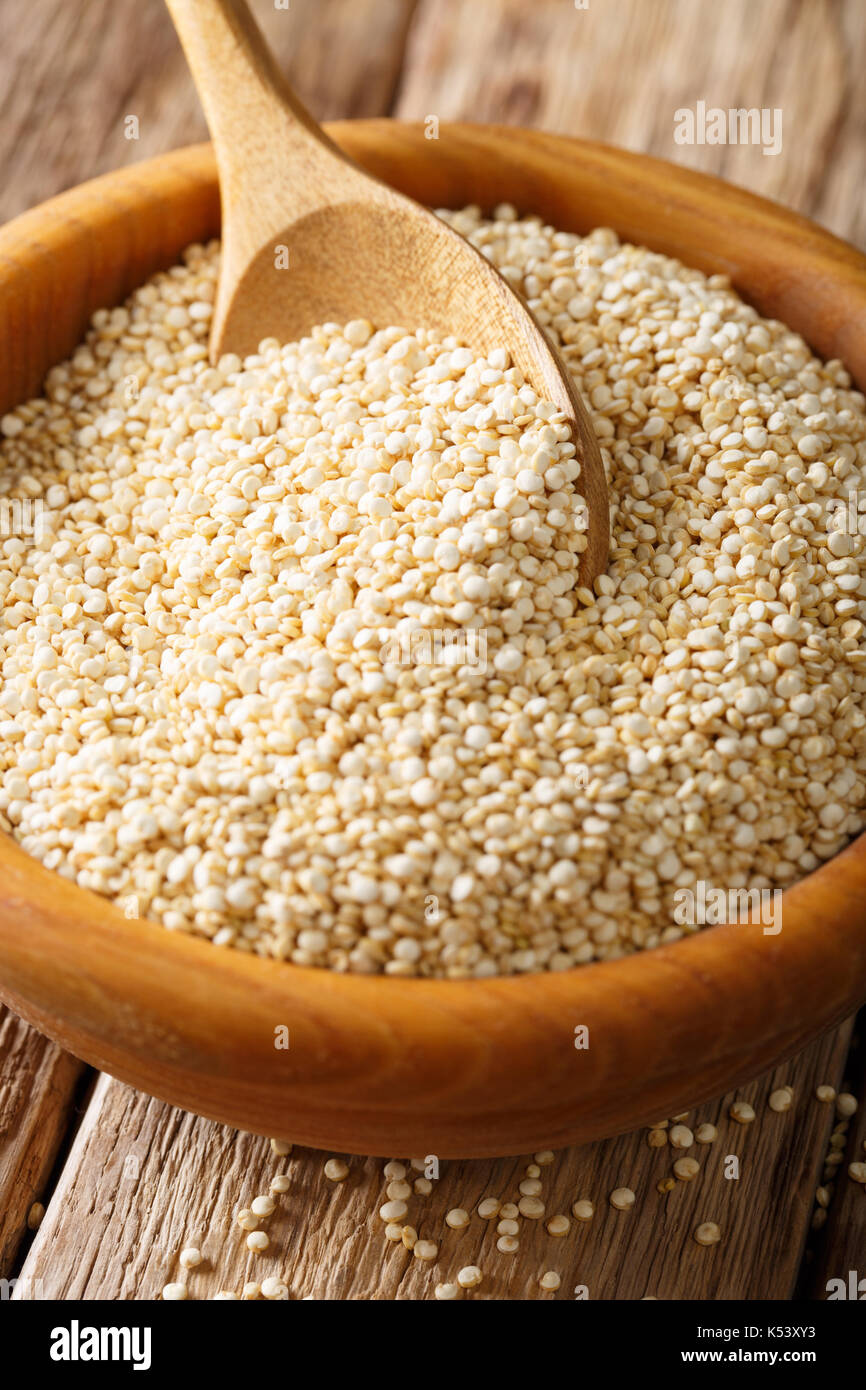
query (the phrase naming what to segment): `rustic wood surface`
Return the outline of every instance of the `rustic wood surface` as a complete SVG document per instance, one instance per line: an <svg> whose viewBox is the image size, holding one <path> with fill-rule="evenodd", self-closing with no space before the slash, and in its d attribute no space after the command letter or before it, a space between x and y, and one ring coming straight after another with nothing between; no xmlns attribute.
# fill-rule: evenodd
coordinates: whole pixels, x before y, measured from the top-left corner
<svg viewBox="0 0 866 1390"><path fill-rule="evenodd" d="M199 1242L212 1267L189 1279L193 1298L281 1271L297 1297L429 1298L433 1283L478 1258L486 1270L481 1297L536 1297L542 1268L562 1273L561 1298L583 1283L592 1297L787 1297L793 1292L834 1114L812 1098L815 1083L842 1083L850 1029L844 1027L741 1095L753 1100L759 1119L746 1129L722 1120L715 1145L690 1150L703 1164L701 1176L662 1198L654 1184L671 1169L670 1149L648 1149L644 1132L562 1155L542 1172L548 1216L585 1194L596 1202L596 1219L556 1242L537 1224L526 1222L518 1256L495 1254L495 1231L475 1215L466 1233L442 1232L442 1213L456 1201L468 1206L487 1193L511 1200L523 1171L519 1161L446 1164L430 1198L412 1198L409 1219L442 1246L438 1265L422 1266L399 1247L385 1247L376 1210L382 1187L379 1162L352 1160L348 1182L337 1187L321 1176L322 1157L306 1152L278 1161L265 1143L174 1111L101 1078L51 1192L44 1187L71 1117L80 1068L6 1015L0 1017L0 1250L9 1262L24 1239L29 1204L39 1195L49 1208L20 1272L50 1296L149 1298L178 1273L177 1250ZM318 117L382 114L531 124L619 143L717 173L795 207L861 246L866 240L861 147L866 97L862 82L866 11L857 0L733 0L721 7L712 0L590 0L587 10L554 0L292 0L288 12L259 0L255 11L299 92ZM0 221L96 173L202 138L205 126L161 0L81 0L58 7L53 0L0 0ZM767 158L757 148L675 145L673 111L700 100L710 105L782 107L783 152ZM866 1190L841 1178L806 1272L806 1296L823 1297L826 1278L866 1266ZM248 1256L230 1214L262 1190L276 1171L290 1172L293 1184L271 1221L272 1252ZM766 1108L767 1089L785 1082L795 1090L794 1110L779 1116ZM724 1240L711 1250L696 1246L690 1232L703 1218L720 1222ZM634 1188L638 1202L630 1214L611 1211L606 1195L621 1183ZM850 1129L846 1163L861 1154L866 1125L862 1106ZM719 1159L730 1152L742 1156L740 1180L724 1179ZM727 1100L690 1115L689 1124L727 1114ZM138 116L139 139L126 139L124 117Z"/></svg>
<svg viewBox="0 0 866 1390"><path fill-rule="evenodd" d="M517 1204L530 1156L491 1162L443 1161L429 1195L411 1195L405 1222L439 1245L439 1258L427 1264L386 1239L378 1208L387 1200L381 1160L348 1158L350 1176L340 1184L329 1180L323 1172L325 1156L306 1149L278 1159L268 1143L164 1106L104 1077L97 1088L21 1274L24 1289L42 1286L44 1298L145 1299L157 1297L165 1282L187 1281L191 1298L209 1298L222 1289L241 1293L244 1283L277 1275L295 1298L383 1300L430 1298L437 1282L451 1281L467 1263L481 1266L485 1283L470 1297L522 1299L541 1297L575 1298L577 1285L585 1286L589 1299L791 1297L835 1110L814 1098L815 1085L840 1080L850 1029L844 1028L757 1082L689 1114L687 1124L714 1123L719 1135L712 1144L693 1144L686 1153L702 1165L698 1176L661 1195L657 1187L681 1155L670 1146L649 1149L646 1131L559 1153L541 1169L543 1220L521 1219L520 1249L512 1255L497 1252L496 1221L479 1218L476 1207L486 1195ZM250 1254L235 1219L279 1172L288 1174L292 1185L263 1225L272 1242L265 1254ZM565 1237L552 1237L544 1223L583 1197L593 1201L596 1213L589 1224L574 1220ZM766 1105L771 1090L789 1084L795 1089L792 1110L777 1114ZM702 1247L693 1238L697 1225L717 1221L723 1236L717 1247ZM752 1125L739 1125L727 1115L734 1099L750 1101L757 1115ZM186 1245L200 1248L205 1262L187 1278L177 1260ZM614 1210L608 1197L618 1187L631 1187L637 1199L632 1211ZM470 1226L459 1232L445 1226L444 1215L455 1206L471 1212ZM558 1271L563 1282L555 1296L540 1290L538 1280L546 1270ZM724 1176L732 1155L739 1159L739 1177Z"/></svg>
<svg viewBox="0 0 866 1390"><path fill-rule="evenodd" d="M856 0L749 0L588 0L588 9L578 9L567 0L443 0L427 0L416 11L394 115L511 122L603 140L670 159L721 176L803 212L848 239L861 243L866 237L866 208L855 190L862 185L866 86L861 79L866 35L866 8ZM700 101L715 107L782 109L782 152L766 157L757 146L679 146L673 140L674 112Z"/></svg>
<svg viewBox="0 0 866 1390"><path fill-rule="evenodd" d="M852 1163L866 1164L866 1014L860 1015L854 1047L846 1065L845 1087L860 1101L858 1110L848 1123L841 1163L824 1171L822 1181L831 1185L832 1192L826 1220L812 1240L812 1258L807 1261L803 1271L802 1284L805 1297L827 1299L828 1281L842 1279L849 1286L850 1271L855 1271L861 1300L866 1295L866 1268L866 1184L851 1177L848 1170Z"/></svg>
<svg viewBox="0 0 866 1390"><path fill-rule="evenodd" d="M4 37L0 59L0 222L64 189L96 175L184 144L207 139L207 129L187 67L162 0L79 0L59 5L50 0L0 0L0 33ZM391 105L413 3L403 0L292 0L288 10L277 10L271 0L254 0L255 13L280 63L319 119L383 114ZM137 139L127 119L131 116L138 120Z"/></svg>
<svg viewBox="0 0 866 1390"><path fill-rule="evenodd" d="M866 114L866 86L861 79L866 33L866 8L857 0L662 0L590 0L585 11L568 0L309 0L291 0L287 10L277 10L272 0L251 0L257 17L291 81L319 120L386 113L409 119L504 121L605 140L716 173L795 208L857 244L866 242L866 206L856 191L862 183L862 143ZM0 93L0 221L85 178L207 136L204 120L162 0L78 0L58 6L51 0L0 0L0 32L4 36ZM757 146L678 146L673 139L674 111L700 101L722 108L780 107L784 115L781 154L765 157ZM124 121L131 114L139 119L139 139L128 139Z"/></svg>
<svg viewBox="0 0 866 1390"><path fill-rule="evenodd" d="M84 1070L82 1065L0 1006L0 1279L10 1276L20 1244L26 1238L28 1217L34 1202L47 1200L49 1176L71 1120L75 1087Z"/></svg>

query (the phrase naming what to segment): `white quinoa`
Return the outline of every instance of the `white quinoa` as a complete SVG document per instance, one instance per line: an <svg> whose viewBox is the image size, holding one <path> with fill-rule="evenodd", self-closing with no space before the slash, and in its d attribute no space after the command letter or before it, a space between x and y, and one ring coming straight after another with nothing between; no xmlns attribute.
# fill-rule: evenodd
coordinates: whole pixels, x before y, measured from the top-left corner
<svg viewBox="0 0 866 1390"><path fill-rule="evenodd" d="M599 231L580 239L500 208L492 221L471 209L445 215L497 263L558 341L590 410L608 470L613 519L610 564L592 592L574 587L586 530L578 472L564 426L495 352L486 363L455 343L434 344L422 330L325 325L298 346L267 341L251 359L206 360L219 251L197 247L115 310L103 311L70 362L49 372L44 395L0 420L0 495L43 502L38 534L0 539L0 827L49 867L143 915L227 946L336 970L464 977L566 968L674 940L694 928L673 923L673 893L700 878L720 887L786 887L831 856L863 827L866 707L864 538L840 524L844 501L866 485L866 409L839 361L821 364L797 335L745 305L726 283Z"/></svg>

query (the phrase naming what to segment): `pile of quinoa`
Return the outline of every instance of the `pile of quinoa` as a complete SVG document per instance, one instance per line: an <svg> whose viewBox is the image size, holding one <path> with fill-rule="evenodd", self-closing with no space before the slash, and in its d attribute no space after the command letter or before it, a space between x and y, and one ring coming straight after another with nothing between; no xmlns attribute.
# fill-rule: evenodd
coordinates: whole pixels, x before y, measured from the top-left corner
<svg viewBox="0 0 866 1390"><path fill-rule="evenodd" d="M866 690L864 537L845 522L866 480L866 404L839 361L820 363L798 335L745 305L726 283L598 230L581 239L502 207L488 221L475 209L443 214L504 272L557 342L591 412L609 478L612 536L609 566L591 592L577 583L586 522L577 460L562 418L523 383L502 350L485 359L418 329L327 324L296 345L267 340L253 357L208 363L207 342L218 270L218 246L190 247L181 265L152 279L121 308L97 313L84 345L48 375L44 393L0 420L0 500L31 499L41 504L35 533L0 538L0 827L51 869L139 914L226 946L335 970L458 978L567 968L675 940L694 928L673 923L674 891L702 879L722 888L785 888L835 853L864 826Z"/></svg>

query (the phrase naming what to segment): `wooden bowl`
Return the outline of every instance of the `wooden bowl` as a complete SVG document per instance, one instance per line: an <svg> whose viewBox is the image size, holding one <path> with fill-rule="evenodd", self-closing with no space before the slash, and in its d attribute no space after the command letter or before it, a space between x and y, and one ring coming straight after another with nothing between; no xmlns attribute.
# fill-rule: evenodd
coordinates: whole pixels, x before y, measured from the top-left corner
<svg viewBox="0 0 866 1390"><path fill-rule="evenodd" d="M339 1151L386 1155L490 1156L593 1139L665 1117L755 1076L846 1016L866 997L866 836L785 894L781 935L765 935L759 925L719 926L659 949L558 974L453 982L340 975L242 955L145 922L127 920L112 905L42 868L9 840L0 837L0 996L19 1014L85 1060L153 1095L234 1126ZM575 231L606 223L623 235L711 272L725 272L760 310L797 328L823 356L840 357L866 388L866 258L802 218L713 179L624 151L517 129L453 125L429 142L419 126L365 120L331 126L334 137L367 168L433 207L508 201ZM71 353L95 308L116 303L191 242L213 237L219 230L218 189L209 146L181 151L96 180L39 207L0 231L0 411L38 392L46 369ZM589 1049L575 1047L575 1028L589 1027ZM281 1027L289 1030L289 1050L276 1046Z"/></svg>

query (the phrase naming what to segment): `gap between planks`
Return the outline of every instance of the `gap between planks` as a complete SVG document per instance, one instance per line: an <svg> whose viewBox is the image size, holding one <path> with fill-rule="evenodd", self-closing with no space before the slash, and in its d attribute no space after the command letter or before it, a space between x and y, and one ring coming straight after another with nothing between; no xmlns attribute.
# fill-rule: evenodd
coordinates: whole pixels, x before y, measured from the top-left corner
<svg viewBox="0 0 866 1390"><path fill-rule="evenodd" d="M86 1068L0 1005L0 1280L12 1275L16 1256L28 1233L27 1220L32 1204L39 1199L46 1201L50 1175L72 1118L77 1085Z"/></svg>
<svg viewBox="0 0 866 1390"><path fill-rule="evenodd" d="M823 1300L828 1298L828 1280L843 1279L850 1294L850 1272L854 1271L859 1289L858 1301L866 1299L866 1186L851 1179L847 1169L852 1162L866 1163L866 1010L863 1010L855 1026L859 1039L846 1064L847 1083L859 1102L858 1110L851 1120L842 1162L837 1169L826 1223L812 1243L809 1253L812 1257L804 1268L801 1283L804 1297Z"/></svg>

